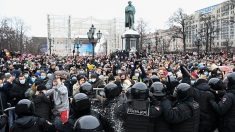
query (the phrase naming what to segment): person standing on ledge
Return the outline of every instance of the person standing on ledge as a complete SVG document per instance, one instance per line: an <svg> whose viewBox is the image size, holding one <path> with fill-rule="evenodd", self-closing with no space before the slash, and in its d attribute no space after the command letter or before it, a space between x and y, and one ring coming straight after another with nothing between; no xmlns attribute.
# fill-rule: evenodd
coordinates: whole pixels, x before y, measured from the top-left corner
<svg viewBox="0 0 235 132"><path fill-rule="evenodd" d="M128 1L128 5L125 9L125 27L129 27L127 28L132 29L134 30L134 19L135 11L135 7L133 6L131 1Z"/></svg>

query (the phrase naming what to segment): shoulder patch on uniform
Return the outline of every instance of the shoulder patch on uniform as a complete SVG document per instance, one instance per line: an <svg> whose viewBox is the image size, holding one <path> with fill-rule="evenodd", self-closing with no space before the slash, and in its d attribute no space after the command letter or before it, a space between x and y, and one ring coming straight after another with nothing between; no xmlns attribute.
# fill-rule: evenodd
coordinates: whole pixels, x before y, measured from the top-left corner
<svg viewBox="0 0 235 132"><path fill-rule="evenodd" d="M159 107L155 107L156 110L159 111L160 111L160 108Z"/></svg>
<svg viewBox="0 0 235 132"><path fill-rule="evenodd" d="M224 98L222 99L222 103L226 103L224 102L228 99Z"/></svg>

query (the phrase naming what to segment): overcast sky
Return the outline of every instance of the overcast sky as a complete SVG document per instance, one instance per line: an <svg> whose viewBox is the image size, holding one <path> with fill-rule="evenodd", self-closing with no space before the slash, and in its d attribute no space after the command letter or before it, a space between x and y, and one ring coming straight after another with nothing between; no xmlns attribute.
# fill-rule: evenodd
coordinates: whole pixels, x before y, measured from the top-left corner
<svg viewBox="0 0 235 132"><path fill-rule="evenodd" d="M0 17L18 17L22 19L30 28L28 34L35 36L47 36L47 14L62 15L70 15L73 17L78 17L85 18L91 16L102 19L111 19L115 17L124 18L124 10L127 5L128 0L0 0ZM182 8L187 14L190 14L197 10L220 3L226 0L132 0L133 4L136 9L136 19L143 18L153 30L154 28L163 29L168 27L166 23L168 19L178 8Z"/></svg>

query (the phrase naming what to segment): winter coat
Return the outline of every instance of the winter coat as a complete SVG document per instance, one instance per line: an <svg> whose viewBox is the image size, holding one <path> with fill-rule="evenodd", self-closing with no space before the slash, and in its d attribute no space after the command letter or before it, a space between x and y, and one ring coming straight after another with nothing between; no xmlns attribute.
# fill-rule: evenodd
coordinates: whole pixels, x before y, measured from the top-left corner
<svg viewBox="0 0 235 132"><path fill-rule="evenodd" d="M23 116L23 117L16 119L11 129L11 132L43 132L47 129L45 129L47 125L46 120L42 118L31 116Z"/></svg>
<svg viewBox="0 0 235 132"><path fill-rule="evenodd" d="M68 91L66 87L66 86L63 85L65 84L60 84L62 85L53 86L53 88L49 90L45 93L46 96L51 95L53 95L54 107L53 113L56 114L60 113L64 111L69 110L69 106Z"/></svg>
<svg viewBox="0 0 235 132"><path fill-rule="evenodd" d="M35 114L38 116L47 120L50 120L51 112L51 103L50 99L47 98L44 93L39 93L39 94L34 96L33 99L33 101L35 105Z"/></svg>
<svg viewBox="0 0 235 132"><path fill-rule="evenodd" d="M25 97L25 93L30 87L28 83L22 84L21 85L18 79L13 85L13 87L14 88L10 89L9 95L11 100L10 101L13 106L15 106L18 102L19 101L22 99L23 99L27 98Z"/></svg>

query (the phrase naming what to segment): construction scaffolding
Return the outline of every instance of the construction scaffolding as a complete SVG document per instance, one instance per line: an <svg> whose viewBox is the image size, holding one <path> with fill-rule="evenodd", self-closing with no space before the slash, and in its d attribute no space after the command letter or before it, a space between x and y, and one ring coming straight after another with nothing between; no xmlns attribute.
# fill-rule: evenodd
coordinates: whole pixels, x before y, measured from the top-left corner
<svg viewBox="0 0 235 132"><path fill-rule="evenodd" d="M89 30L92 24L96 27L96 33L99 29L102 33L103 35L103 41L97 44L96 48L99 48L104 50L105 54L108 54L113 51L119 49L121 49L121 36L125 29L124 22L124 20L119 18L115 18L110 20L105 20L97 19L93 17L83 18L74 18L70 16L54 15L48 15L47 17L48 39L48 54L50 50L51 47L51 52L54 54L65 56L67 55L71 55L73 48L75 38L81 37L82 36L84 40L84 36L87 37L87 33Z"/></svg>

